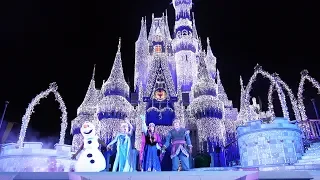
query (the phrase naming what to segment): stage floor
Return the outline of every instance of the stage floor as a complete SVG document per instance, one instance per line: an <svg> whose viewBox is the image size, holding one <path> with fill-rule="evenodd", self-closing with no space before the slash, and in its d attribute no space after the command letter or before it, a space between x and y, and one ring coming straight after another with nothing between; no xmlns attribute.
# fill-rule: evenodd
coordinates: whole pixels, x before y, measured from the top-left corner
<svg viewBox="0 0 320 180"><path fill-rule="evenodd" d="M26 173L0 173L0 180L41 180L69 180L104 180L108 179L113 180L211 180L215 179L222 180L246 180L269 179L314 179L312 180L320 179L320 171L268 171L264 172L252 171L189 171L187 172L143 172L121 173L102 172L98 173Z"/></svg>

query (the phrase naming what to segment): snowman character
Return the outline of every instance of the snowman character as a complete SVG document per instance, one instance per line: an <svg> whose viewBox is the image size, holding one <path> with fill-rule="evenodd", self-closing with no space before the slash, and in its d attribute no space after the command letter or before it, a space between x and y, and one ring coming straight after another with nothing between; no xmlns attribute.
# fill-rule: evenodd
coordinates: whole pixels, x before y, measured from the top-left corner
<svg viewBox="0 0 320 180"><path fill-rule="evenodd" d="M72 159L76 159L77 155L83 150L84 150L80 155L80 156L75 164L75 172L99 172L105 170L106 166L106 161L103 155L98 148L99 148L99 144L100 144L106 147L108 146L96 136L95 131L95 126L90 122L86 121L82 126L80 130L80 131L84 138L84 141L80 148L72 157Z"/></svg>

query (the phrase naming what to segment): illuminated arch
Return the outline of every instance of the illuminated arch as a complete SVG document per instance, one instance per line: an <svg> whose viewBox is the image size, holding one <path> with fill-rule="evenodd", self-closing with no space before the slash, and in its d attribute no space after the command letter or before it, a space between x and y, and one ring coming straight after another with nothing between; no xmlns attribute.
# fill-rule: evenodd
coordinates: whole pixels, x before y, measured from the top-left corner
<svg viewBox="0 0 320 180"><path fill-rule="evenodd" d="M320 94L320 86L319 82L309 75L307 70L303 70L300 74L301 74L301 77L299 85L297 97L298 99L298 103L301 115L302 120L306 120L308 119L303 101L303 94L305 81L307 80L318 90L318 94Z"/></svg>
<svg viewBox="0 0 320 180"><path fill-rule="evenodd" d="M39 104L41 99L47 97L52 92L55 96L56 101L58 101L60 105L60 109L62 113L61 119L62 121L61 126L61 130L60 135L59 144L64 144L65 137L65 133L67 128L67 113L65 104L61 96L57 90L58 88L57 84L55 82L50 84L49 88L45 91L42 92L35 97L28 106L24 115L22 119L22 123L18 141L17 143L20 148L24 145L23 144L25 138L26 132L30 119L30 118L34 111L34 107L38 104Z"/></svg>
<svg viewBox="0 0 320 180"><path fill-rule="evenodd" d="M249 81L245 90L244 99L245 106L247 114L249 113L250 98L250 94L252 87L253 82L255 81L258 74L261 74L264 78L268 78L271 84L274 85L278 93L279 98L282 109L283 114L284 118L288 119L288 120L290 119L288 109L286 103L285 95L284 94L279 82L279 78L280 79L277 74L274 74L272 75L266 71L263 70L261 66L257 64L255 68L254 67L254 72Z"/></svg>
<svg viewBox="0 0 320 180"><path fill-rule="evenodd" d="M278 76L278 78L277 80L283 89L284 88L286 90L289 96L291 104L292 104L292 108L294 112L295 118L295 120L300 121L301 121L301 119L300 112L298 107L298 103L292 91L286 83ZM275 85L271 84L270 85L268 93L268 107L269 111L273 114L273 117L275 117L274 112L272 100L273 100L272 95L275 89Z"/></svg>

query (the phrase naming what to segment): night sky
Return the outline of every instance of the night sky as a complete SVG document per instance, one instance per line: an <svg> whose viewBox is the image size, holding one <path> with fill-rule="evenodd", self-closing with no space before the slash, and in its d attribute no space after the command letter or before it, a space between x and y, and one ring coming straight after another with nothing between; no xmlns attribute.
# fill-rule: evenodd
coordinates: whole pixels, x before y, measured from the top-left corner
<svg viewBox="0 0 320 180"><path fill-rule="evenodd" d="M142 0L131 1L125 0L109 1L12 1L0 1L0 114L5 101L10 101L5 119L9 121L20 122L29 102L40 92L46 90L50 82L57 82L60 92L67 106L69 123L76 115L76 110L84 98L92 73L93 65L97 63L96 72L96 87L100 88L103 80L108 78L115 56L119 37L122 36L122 57L125 76L133 88L134 46L139 34L141 17L147 16L148 29L150 27L151 15L154 11L156 17L161 15L167 8L171 33L174 23L174 10L169 0ZM240 1L210 0L196 0L193 9L195 13L198 32L202 39L204 48L206 45L206 37L210 37L212 50L217 58L217 64L225 90L235 106L239 108L239 97L240 93L239 76L242 76L246 85L253 72L254 66L258 63L271 73L277 72L283 80L287 82L296 94L300 77L300 71L307 68L311 76L320 81L318 44L320 28L317 24L320 13L316 5L308 1L258 1L254 0ZM41 132L40 137L58 137L60 129L60 113L58 103L54 101L54 96L50 95L47 99L42 100L40 105L36 107L30 123L34 130ZM254 85L251 95L260 96L264 104L263 109L267 108L266 103L269 81L260 77ZM312 118L316 118L310 102L311 98L315 97L320 108L320 99L315 89L308 82L305 86L308 90L304 93L307 113ZM281 116L280 104L275 94L276 115ZM290 115L294 115L290 105Z"/></svg>

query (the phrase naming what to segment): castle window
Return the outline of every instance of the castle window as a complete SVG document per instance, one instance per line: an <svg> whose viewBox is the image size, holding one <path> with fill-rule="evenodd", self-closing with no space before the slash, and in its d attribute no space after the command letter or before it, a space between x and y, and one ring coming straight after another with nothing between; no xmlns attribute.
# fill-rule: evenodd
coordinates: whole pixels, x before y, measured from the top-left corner
<svg viewBox="0 0 320 180"><path fill-rule="evenodd" d="M154 48L156 53L161 53L162 52L162 48L161 45L155 45L155 47Z"/></svg>

